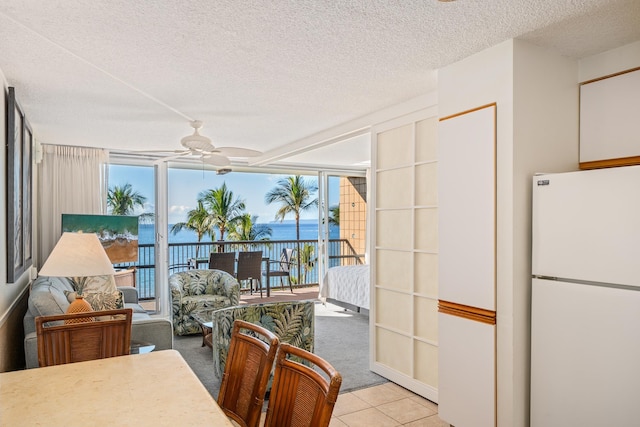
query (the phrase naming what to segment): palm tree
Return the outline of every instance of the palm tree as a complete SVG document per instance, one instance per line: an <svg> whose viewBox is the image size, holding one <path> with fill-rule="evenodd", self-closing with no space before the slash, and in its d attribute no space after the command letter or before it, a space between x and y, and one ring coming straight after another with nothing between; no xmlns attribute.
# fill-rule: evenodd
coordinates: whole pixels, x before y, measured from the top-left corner
<svg viewBox="0 0 640 427"><path fill-rule="evenodd" d="M199 243L206 234L210 234L213 238L213 230L211 226L209 212L205 209L202 201L198 199L197 208L190 210L187 214L187 221L174 224L171 229L171 233L175 235L183 229L187 229L195 232L197 236L197 242ZM198 257L199 249L199 245L196 245L195 256L197 260Z"/></svg>
<svg viewBox="0 0 640 427"><path fill-rule="evenodd" d="M339 204L329 208L329 225L333 225L338 226L340 225L340 208Z"/></svg>
<svg viewBox="0 0 640 427"><path fill-rule="evenodd" d="M224 241L225 231L241 218L244 213L245 207L244 201L238 198L234 200L232 191L228 190L225 181L220 188L210 190L206 190L200 193L198 200L202 202L209 214L211 227L218 228L220 241Z"/></svg>
<svg viewBox="0 0 640 427"><path fill-rule="evenodd" d="M315 247L313 245L305 243L302 250L300 260L303 269L302 272L302 279L301 283L306 283L306 279L308 272L313 269L318 258L314 256Z"/></svg>
<svg viewBox="0 0 640 427"><path fill-rule="evenodd" d="M112 215L129 215L133 214L135 207L139 206L143 208L146 201L146 197L133 190L131 183L126 183L123 187L116 186L109 188L107 195L107 205L110 210Z"/></svg>
<svg viewBox="0 0 640 427"><path fill-rule="evenodd" d="M265 224L256 224L258 216L253 216L247 213L241 216L239 220L236 223L232 224L229 230L229 236L230 240L245 241L266 241L270 240L273 230Z"/></svg>
<svg viewBox="0 0 640 427"><path fill-rule="evenodd" d="M277 220L283 221L286 215L293 214L296 222L296 231L297 249L298 255L300 252L300 212L319 206L317 197L312 199L313 195L317 190L317 186L307 182L299 175L279 179L277 186L268 192L265 196L265 203L270 204L276 202L282 204L276 213L275 218ZM300 257L297 257L297 262L298 272L300 272Z"/></svg>

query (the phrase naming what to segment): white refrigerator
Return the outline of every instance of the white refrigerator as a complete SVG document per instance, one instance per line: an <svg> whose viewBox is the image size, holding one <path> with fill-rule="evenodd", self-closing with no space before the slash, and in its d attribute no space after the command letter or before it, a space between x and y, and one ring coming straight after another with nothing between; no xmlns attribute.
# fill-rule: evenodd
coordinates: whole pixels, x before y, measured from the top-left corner
<svg viewBox="0 0 640 427"><path fill-rule="evenodd" d="M539 174L533 177L531 374L531 427L640 426L640 166L614 168L554 174Z"/></svg>

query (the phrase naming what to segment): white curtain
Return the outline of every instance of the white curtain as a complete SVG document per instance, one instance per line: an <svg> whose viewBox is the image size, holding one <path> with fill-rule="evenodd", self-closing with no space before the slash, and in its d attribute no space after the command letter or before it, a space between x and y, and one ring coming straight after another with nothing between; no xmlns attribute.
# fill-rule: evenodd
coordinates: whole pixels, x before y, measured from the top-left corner
<svg viewBox="0 0 640 427"><path fill-rule="evenodd" d="M108 151L102 149L51 145L43 145L43 158L38 169L38 199L37 203L38 233L39 238L37 268L42 266L61 235L61 217L62 213L81 214L106 214L107 174L107 167L109 159Z"/></svg>

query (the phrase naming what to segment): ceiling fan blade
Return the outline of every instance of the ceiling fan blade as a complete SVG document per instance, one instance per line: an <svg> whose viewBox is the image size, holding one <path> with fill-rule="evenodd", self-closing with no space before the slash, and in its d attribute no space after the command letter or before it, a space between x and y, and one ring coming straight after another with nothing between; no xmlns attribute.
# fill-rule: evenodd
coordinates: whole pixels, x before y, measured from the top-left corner
<svg viewBox="0 0 640 427"><path fill-rule="evenodd" d="M205 163L210 164L216 166L227 166L231 164L230 160L226 157L221 155L215 154L203 154L202 157L202 161Z"/></svg>
<svg viewBox="0 0 640 427"><path fill-rule="evenodd" d="M186 137L181 140L181 144L186 148L192 151L202 152L213 151L215 148L210 141L200 140L202 139L197 139L193 136L189 136L191 137ZM200 138L205 138L199 135L198 135ZM185 139L190 138L187 140Z"/></svg>
<svg viewBox="0 0 640 427"><path fill-rule="evenodd" d="M160 158L159 160L165 162L163 161L167 161L184 157L188 157L192 154L191 153L190 151L182 151L176 154Z"/></svg>
<svg viewBox="0 0 640 427"><path fill-rule="evenodd" d="M215 150L221 155L231 157L254 157L261 156L263 153L259 151L255 150L236 147L220 147Z"/></svg>
<svg viewBox="0 0 640 427"><path fill-rule="evenodd" d="M138 153L142 153L159 154L164 153L177 154L184 155L190 153L190 150L180 149L172 149L174 150L169 149L165 150L161 149L150 149L148 150L132 150L132 152Z"/></svg>
<svg viewBox="0 0 640 427"><path fill-rule="evenodd" d="M195 120L190 123L194 130L194 134L186 136L181 139L181 144L186 148L193 151L201 152L205 152L214 150L214 146L212 145L211 140L207 137L199 134L199 130L202 126L202 121Z"/></svg>

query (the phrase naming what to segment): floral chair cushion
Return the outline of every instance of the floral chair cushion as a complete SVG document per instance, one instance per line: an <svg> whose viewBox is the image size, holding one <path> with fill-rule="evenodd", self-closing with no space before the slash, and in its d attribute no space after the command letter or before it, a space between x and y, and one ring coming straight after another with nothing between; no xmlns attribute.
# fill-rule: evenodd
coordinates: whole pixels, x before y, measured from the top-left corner
<svg viewBox="0 0 640 427"><path fill-rule="evenodd" d="M200 325L191 315L197 312L208 311L238 305L240 297L240 286L233 276L225 272L216 270L189 270L172 274L169 278L172 308L173 327L175 335L185 335L201 333Z"/></svg>
<svg viewBox="0 0 640 427"><path fill-rule="evenodd" d="M285 342L312 352L314 348L314 315L315 301L300 301L242 305L216 310L211 313L212 327L212 341L214 365L214 371L218 377L222 377L230 344L233 322L238 319L259 325L272 332L280 338L281 342Z"/></svg>

